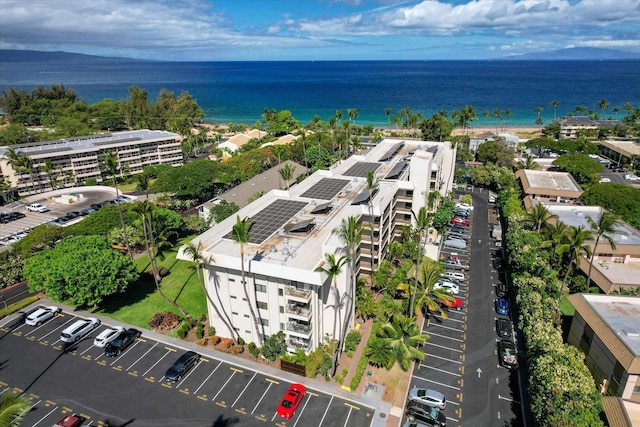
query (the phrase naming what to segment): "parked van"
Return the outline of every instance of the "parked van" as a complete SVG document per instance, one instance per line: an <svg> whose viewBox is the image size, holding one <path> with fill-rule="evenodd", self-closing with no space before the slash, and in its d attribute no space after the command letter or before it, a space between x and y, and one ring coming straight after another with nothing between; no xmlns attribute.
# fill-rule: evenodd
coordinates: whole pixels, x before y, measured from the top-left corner
<svg viewBox="0 0 640 427"><path fill-rule="evenodd" d="M88 317L90 318L78 320L61 332L61 340L68 343L72 343L77 341L90 332L95 329L100 325L100 320L96 319L98 318Z"/></svg>
<svg viewBox="0 0 640 427"><path fill-rule="evenodd" d="M457 272L446 271L444 274L444 277L451 278L459 281L463 281L465 280L465 276L463 273Z"/></svg>

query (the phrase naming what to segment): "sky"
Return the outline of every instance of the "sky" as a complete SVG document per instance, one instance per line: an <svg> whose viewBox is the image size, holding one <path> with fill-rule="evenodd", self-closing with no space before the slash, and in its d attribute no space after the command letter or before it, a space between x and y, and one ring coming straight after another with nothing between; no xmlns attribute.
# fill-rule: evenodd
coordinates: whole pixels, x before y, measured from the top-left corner
<svg viewBox="0 0 640 427"><path fill-rule="evenodd" d="M640 0L311 0L48 0L0 0L0 49L16 49L73 52L93 55L182 61L279 60L405 60L492 59L515 55L577 47L605 48L640 53Z"/></svg>

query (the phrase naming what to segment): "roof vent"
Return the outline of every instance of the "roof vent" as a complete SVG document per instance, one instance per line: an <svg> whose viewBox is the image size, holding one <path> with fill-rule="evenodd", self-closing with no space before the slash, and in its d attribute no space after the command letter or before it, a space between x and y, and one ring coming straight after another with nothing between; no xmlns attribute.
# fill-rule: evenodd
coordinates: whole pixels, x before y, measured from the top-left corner
<svg viewBox="0 0 640 427"><path fill-rule="evenodd" d="M638 332L632 331L628 331L623 329L622 331L626 336L631 337L640 337L640 333Z"/></svg>

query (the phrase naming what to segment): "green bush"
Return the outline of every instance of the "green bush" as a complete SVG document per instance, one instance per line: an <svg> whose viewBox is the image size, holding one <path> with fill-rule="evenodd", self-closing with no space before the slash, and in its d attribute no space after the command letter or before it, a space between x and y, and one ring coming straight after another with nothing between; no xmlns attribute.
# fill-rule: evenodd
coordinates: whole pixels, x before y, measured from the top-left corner
<svg viewBox="0 0 640 427"><path fill-rule="evenodd" d="M199 322L198 323L196 329L196 336L199 340L203 338L204 337L203 324Z"/></svg>
<svg viewBox="0 0 640 427"><path fill-rule="evenodd" d="M238 337L238 344L242 346L245 344L245 340L241 337Z"/></svg>
<svg viewBox="0 0 640 427"><path fill-rule="evenodd" d="M356 372L353 377L350 384L350 390L356 390L368 365L368 358L364 354L358 363L357 367Z"/></svg>
<svg viewBox="0 0 640 427"><path fill-rule="evenodd" d="M208 336L212 336L216 334L216 330L215 327L209 326L208 329Z"/></svg>
<svg viewBox="0 0 640 427"><path fill-rule="evenodd" d="M348 333L345 340L344 347L345 351L349 352L350 351L355 351L356 348L360 342L362 338L362 336L360 332L355 330L352 330L352 331Z"/></svg>
<svg viewBox="0 0 640 427"><path fill-rule="evenodd" d="M186 338L187 332L188 334L189 328L185 328L185 324L183 324L176 332L179 338L182 339Z"/></svg>
<svg viewBox="0 0 640 427"><path fill-rule="evenodd" d="M248 349L250 353L253 357L257 359L259 357L260 353L260 348L258 348L254 342L250 342L248 345Z"/></svg>

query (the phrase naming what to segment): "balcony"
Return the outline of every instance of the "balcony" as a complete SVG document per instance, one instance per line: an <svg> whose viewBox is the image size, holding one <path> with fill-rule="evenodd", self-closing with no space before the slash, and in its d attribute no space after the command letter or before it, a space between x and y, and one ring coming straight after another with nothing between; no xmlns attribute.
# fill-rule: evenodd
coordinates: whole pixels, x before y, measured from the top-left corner
<svg viewBox="0 0 640 427"><path fill-rule="evenodd" d="M311 331L311 324L307 324L291 321L287 323L286 330L289 332L305 337L310 337Z"/></svg>
<svg viewBox="0 0 640 427"><path fill-rule="evenodd" d="M305 300L305 301L309 301L311 296L311 290L307 290L298 288L289 285L285 287L285 293L288 297L289 296Z"/></svg>
<svg viewBox="0 0 640 427"><path fill-rule="evenodd" d="M310 319L311 315L311 310L309 306L305 304L305 305L295 303L290 301L287 306L286 313L299 318Z"/></svg>
<svg viewBox="0 0 640 427"><path fill-rule="evenodd" d="M288 347L293 349L296 350L301 349L305 351L306 352L310 352L311 350L312 344L310 340L305 340L299 339L289 338L287 342Z"/></svg>

